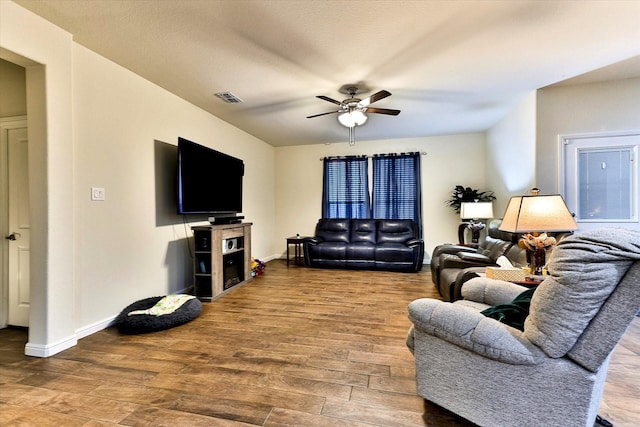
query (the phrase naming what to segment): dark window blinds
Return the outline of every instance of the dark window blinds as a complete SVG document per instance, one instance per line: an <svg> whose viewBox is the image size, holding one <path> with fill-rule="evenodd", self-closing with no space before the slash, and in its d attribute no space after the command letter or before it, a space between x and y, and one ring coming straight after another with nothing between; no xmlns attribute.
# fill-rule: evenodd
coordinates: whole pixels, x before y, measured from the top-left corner
<svg viewBox="0 0 640 427"><path fill-rule="evenodd" d="M420 153L415 153L401 154L377 155L373 156L373 172L372 217L377 218L400 219L413 219L421 230L421 196L420 173Z"/></svg>
<svg viewBox="0 0 640 427"><path fill-rule="evenodd" d="M368 162L366 157L345 157L343 158L330 158L324 159L323 209L323 218L370 218L370 200L368 190Z"/></svg>

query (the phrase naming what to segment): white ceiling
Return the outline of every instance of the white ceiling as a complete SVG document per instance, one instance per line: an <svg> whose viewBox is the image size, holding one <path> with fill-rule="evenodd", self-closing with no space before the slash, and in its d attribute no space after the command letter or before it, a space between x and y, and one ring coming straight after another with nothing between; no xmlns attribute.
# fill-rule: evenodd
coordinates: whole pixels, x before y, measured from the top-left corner
<svg viewBox="0 0 640 427"><path fill-rule="evenodd" d="M394 94L372 106L403 110L398 117L370 113L368 123L356 129L356 140L388 139L482 131L494 125L528 92L640 55L640 1L445 1L425 0L421 1L201 0L14 0L18 3L73 34L75 41L274 146L346 142L349 134L333 114L311 119L305 116L335 110L335 105L314 97L318 94L341 100L347 97L337 91L345 84L363 82L374 92L385 89ZM616 79L640 75L640 64L636 58L615 69ZM230 91L245 102L240 104L226 104L214 96L215 92ZM612 72L605 72L594 79L606 78Z"/></svg>

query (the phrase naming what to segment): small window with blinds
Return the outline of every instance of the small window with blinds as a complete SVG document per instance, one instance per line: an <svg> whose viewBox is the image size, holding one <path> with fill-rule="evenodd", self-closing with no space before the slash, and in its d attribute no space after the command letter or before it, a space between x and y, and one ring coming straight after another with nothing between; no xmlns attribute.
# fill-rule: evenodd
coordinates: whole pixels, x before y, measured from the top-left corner
<svg viewBox="0 0 640 427"><path fill-rule="evenodd" d="M368 157L356 156L324 159L323 208L323 218L370 218L370 201L368 187Z"/></svg>
<svg viewBox="0 0 640 427"><path fill-rule="evenodd" d="M562 175L564 196L568 207L575 215L575 219L581 229L618 224L623 226L638 222L638 150L640 146L640 135L633 132L614 132L610 133L560 136L563 147Z"/></svg>

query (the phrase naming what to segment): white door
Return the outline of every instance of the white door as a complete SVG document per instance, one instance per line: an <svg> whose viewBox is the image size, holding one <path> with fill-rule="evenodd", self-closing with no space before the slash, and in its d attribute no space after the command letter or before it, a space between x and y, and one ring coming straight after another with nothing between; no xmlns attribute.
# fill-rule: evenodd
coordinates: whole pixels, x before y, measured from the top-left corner
<svg viewBox="0 0 640 427"><path fill-rule="evenodd" d="M8 247L8 324L16 326L29 326L30 294L30 270L29 266L30 250L30 229L28 171L28 146L26 123L23 127L8 128L4 129L6 146L6 165L8 188L8 233L5 237Z"/></svg>

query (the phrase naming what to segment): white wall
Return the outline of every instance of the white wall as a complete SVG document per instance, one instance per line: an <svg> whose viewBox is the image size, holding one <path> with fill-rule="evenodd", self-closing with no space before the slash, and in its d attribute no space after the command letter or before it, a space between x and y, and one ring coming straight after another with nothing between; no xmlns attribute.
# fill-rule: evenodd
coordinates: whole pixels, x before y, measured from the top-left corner
<svg viewBox="0 0 640 427"><path fill-rule="evenodd" d="M495 215L501 217L509 197L514 195L529 194L530 188L536 186L545 194L560 193L559 181L559 135L613 131L640 130L640 78L636 78L577 85L560 85L548 87L527 95L511 113L487 132L487 186L496 192Z"/></svg>
<svg viewBox="0 0 640 427"><path fill-rule="evenodd" d="M178 135L242 159L245 163L244 202L246 220L253 223L252 253L259 258L272 253L274 210L274 150L271 146L211 115L76 43L74 47L74 164L76 251L77 312L79 325L88 325L111 317L115 310L144 297L181 291L192 284L192 268L185 238L192 236L190 229L175 212L174 192L175 158L170 157ZM89 200L92 186L105 188L106 202Z"/></svg>
<svg viewBox="0 0 640 427"><path fill-rule="evenodd" d="M274 253L275 194L274 151L272 147L205 112L73 42L71 35L11 2L0 1L0 56L27 68L27 113L29 117L30 181L32 215L31 316L27 354L47 356L74 345L77 339L103 327L126 305L141 297L163 294L184 288L190 278L191 263L184 242L190 231L172 211L171 198L163 187L173 185L173 178L166 175L172 164L172 148L179 135L243 159L246 167L245 177L244 214L253 224L253 254L260 258ZM90 202L91 186L106 188L106 202Z"/></svg>
<svg viewBox="0 0 640 427"><path fill-rule="evenodd" d="M322 177L322 163L320 159L326 156L355 155L365 154L369 155L396 152L418 151L428 153L421 157L422 175L422 187L425 252L425 263L430 262L430 255L436 245L446 242L457 242L457 227L461 219L445 203L454 187L458 184L486 190L485 179L485 154L484 133L376 141L356 141L355 145L342 144L280 147L276 148L276 210L277 216L275 237L280 257L284 254L286 237L297 234L312 235L316 224L321 215Z"/></svg>
<svg viewBox="0 0 640 427"><path fill-rule="evenodd" d="M527 195L535 185L535 168L536 162L535 155L536 133L536 92L531 92L525 96L517 106L504 118L487 132L486 142L487 156L486 175L487 187L495 192L497 198L494 202L494 215L497 219L502 217L510 197L518 195Z"/></svg>
<svg viewBox="0 0 640 427"><path fill-rule="evenodd" d="M540 188L560 192L559 183L559 135L612 131L640 130L640 78L620 80L586 84L548 87L540 90L538 94L538 111L536 151L537 162L536 169Z"/></svg>

